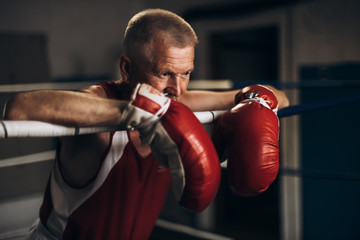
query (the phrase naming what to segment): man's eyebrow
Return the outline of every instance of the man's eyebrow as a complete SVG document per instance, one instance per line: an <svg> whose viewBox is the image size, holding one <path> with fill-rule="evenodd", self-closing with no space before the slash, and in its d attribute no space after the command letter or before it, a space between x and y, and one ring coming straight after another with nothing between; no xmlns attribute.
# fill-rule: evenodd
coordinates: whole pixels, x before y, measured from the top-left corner
<svg viewBox="0 0 360 240"><path fill-rule="evenodd" d="M192 72L194 69L194 67L192 67L187 70L182 73Z"/></svg>

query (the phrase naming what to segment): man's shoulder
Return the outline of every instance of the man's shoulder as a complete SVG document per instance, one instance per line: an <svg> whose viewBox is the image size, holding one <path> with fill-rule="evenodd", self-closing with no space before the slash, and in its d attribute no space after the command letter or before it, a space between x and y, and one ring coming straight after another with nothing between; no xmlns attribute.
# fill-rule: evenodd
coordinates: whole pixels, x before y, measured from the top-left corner
<svg viewBox="0 0 360 240"><path fill-rule="evenodd" d="M131 90L129 84L128 84L121 80L114 80L112 81L108 81L100 83L99 84L105 91L108 97L110 98L114 98L124 100L129 99L131 94Z"/></svg>

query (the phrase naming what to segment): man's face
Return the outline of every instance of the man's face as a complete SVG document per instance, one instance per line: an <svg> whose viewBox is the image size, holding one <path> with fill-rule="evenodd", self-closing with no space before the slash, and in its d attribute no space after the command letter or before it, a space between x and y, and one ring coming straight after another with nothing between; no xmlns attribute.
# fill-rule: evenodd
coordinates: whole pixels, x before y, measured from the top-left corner
<svg viewBox="0 0 360 240"><path fill-rule="evenodd" d="M130 81L143 82L150 84L155 88L171 97L171 98L176 99L184 93L189 83L190 75L194 68L194 47L190 46L191 47L180 48L174 47L163 41L153 42L152 61L148 66L141 66L141 70L136 72Z"/></svg>

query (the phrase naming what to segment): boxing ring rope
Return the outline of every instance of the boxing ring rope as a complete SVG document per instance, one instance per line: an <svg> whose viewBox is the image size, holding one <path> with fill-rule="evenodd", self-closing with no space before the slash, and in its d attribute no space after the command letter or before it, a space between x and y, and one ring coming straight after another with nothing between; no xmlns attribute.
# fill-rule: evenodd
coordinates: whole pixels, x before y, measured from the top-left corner
<svg viewBox="0 0 360 240"><path fill-rule="evenodd" d="M110 127L68 127L37 121L14 121L4 120L0 122L0 138L30 137L48 137L71 136L113 131L119 130L116 126ZM279 118L292 116L308 112L341 105L346 104L360 102L360 95L358 96L352 96L344 98L335 99L302 105L291 106L278 111L278 116ZM226 111L208 111L206 112L194 112L195 115L202 124L212 123Z"/></svg>
<svg viewBox="0 0 360 240"><path fill-rule="evenodd" d="M279 174L303 177L309 178L320 179L343 180L344 181L360 181L360 174L342 172L344 173L315 170L306 169L296 169L284 168L280 168L279 172L281 173Z"/></svg>
<svg viewBox="0 0 360 240"><path fill-rule="evenodd" d="M279 118L286 117L294 115L298 115L304 113L332 107L340 106L341 105L355 103L360 101L360 95L355 95L357 96L350 96L342 98L338 98L324 101L318 101L320 102L292 106L279 110L278 115Z"/></svg>
<svg viewBox="0 0 360 240"><path fill-rule="evenodd" d="M28 137L49 137L72 136L96 133L102 132L106 132L120 130L116 126L112 127L81 127L83 128L75 127L67 127L59 125L47 123L39 121L15 121L5 120L0 122L0 138ZM202 124L212 123L226 111L209 111L207 112L195 112L194 114Z"/></svg>

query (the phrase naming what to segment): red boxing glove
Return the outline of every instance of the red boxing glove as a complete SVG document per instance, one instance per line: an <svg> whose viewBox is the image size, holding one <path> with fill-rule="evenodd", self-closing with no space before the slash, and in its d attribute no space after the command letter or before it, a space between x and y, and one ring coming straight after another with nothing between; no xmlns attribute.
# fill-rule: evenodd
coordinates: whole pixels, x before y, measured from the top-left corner
<svg viewBox="0 0 360 240"><path fill-rule="evenodd" d="M241 102L218 119L213 130L212 138L219 155L222 156L228 147L228 161L227 168L228 180L231 188L234 193L241 196L255 196L265 191L275 179L277 175L279 167L279 122L276 113L278 104L274 93L269 89L260 85L256 85L245 88L235 97L236 103Z"/></svg>
<svg viewBox="0 0 360 240"><path fill-rule="evenodd" d="M161 118L160 122L156 128L156 135L150 145L153 153L158 161L169 168L172 179L172 184L176 199L185 208L194 211L199 212L205 209L211 202L215 196L219 187L221 170L219 160L212 142L209 136L197 118L189 109L179 102L172 101L168 110L165 115Z"/></svg>
<svg viewBox="0 0 360 240"><path fill-rule="evenodd" d="M143 84L136 89L131 102L124 112L123 117L123 124L129 129L139 129L141 140L144 145L150 144L151 150L159 164L169 168L172 181L172 187L176 198L181 205L186 209L198 212L202 211L211 203L217 192L220 182L220 177L221 171L218 157L215 149L209 136L197 118L187 107L180 103L169 99L164 96L155 89L148 85Z"/></svg>
<svg viewBox="0 0 360 240"><path fill-rule="evenodd" d="M243 88L239 93L235 95L235 104L237 104L244 101L246 102L250 102L255 100L258 99L257 101L263 101L260 99L263 99L268 107L268 108L272 109L275 113L278 111L278 102L275 95L274 95L273 91L266 87L261 85L253 85Z"/></svg>

